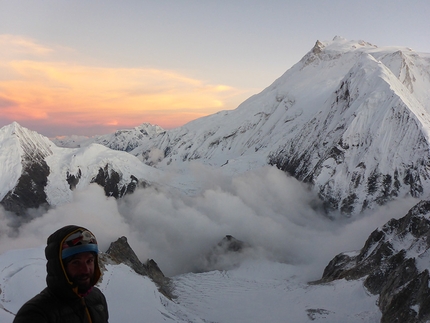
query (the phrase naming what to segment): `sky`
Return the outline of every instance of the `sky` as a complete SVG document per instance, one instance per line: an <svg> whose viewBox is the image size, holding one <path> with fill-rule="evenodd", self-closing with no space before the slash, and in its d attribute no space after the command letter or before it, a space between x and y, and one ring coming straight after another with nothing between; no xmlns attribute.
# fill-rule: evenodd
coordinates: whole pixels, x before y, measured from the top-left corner
<svg viewBox="0 0 430 323"><path fill-rule="evenodd" d="M162 0L89 1L85 0L0 0L0 127L16 121L23 126L49 137L75 134L89 136L111 133L115 130L134 127L146 122L170 129L181 126L192 120L224 110L234 109L247 98L262 91L302 58L313 46L317 40L327 41L339 36L352 40L364 40L378 46L400 46L409 47L418 52L430 52L430 19L430 2L426 0L304 0L300 1L284 0Z"/></svg>

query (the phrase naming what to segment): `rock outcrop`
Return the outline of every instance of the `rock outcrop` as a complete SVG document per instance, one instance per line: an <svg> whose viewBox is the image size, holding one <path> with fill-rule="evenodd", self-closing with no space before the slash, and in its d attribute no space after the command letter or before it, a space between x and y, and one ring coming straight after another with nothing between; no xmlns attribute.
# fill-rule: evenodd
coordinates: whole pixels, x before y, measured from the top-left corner
<svg viewBox="0 0 430 323"><path fill-rule="evenodd" d="M345 279L350 280L363 279L365 286L370 293L379 295L378 305L382 313L381 323L403 322L416 323L430 322L430 290L429 286L430 242L430 201L422 201L410 210L407 215L398 220L392 219L382 227L372 232L361 251L354 253L343 253L336 256L325 269L322 278L317 283L325 283L339 279Z"/></svg>
<svg viewBox="0 0 430 323"><path fill-rule="evenodd" d="M129 244L126 237L122 236L116 242L112 242L106 253L114 263L122 263L127 265L131 268L137 273L141 275L150 277L157 285L161 293L170 299L174 298L171 291L170 279L165 276L157 264L153 259L148 259L146 263L144 264L140 261L136 254Z"/></svg>
<svg viewBox="0 0 430 323"><path fill-rule="evenodd" d="M252 247L247 243L239 240L230 235L227 235L219 242L208 252L204 255L202 259L200 268L197 268L196 272L203 272L213 270L224 270L239 265L242 259L246 256L246 252Z"/></svg>

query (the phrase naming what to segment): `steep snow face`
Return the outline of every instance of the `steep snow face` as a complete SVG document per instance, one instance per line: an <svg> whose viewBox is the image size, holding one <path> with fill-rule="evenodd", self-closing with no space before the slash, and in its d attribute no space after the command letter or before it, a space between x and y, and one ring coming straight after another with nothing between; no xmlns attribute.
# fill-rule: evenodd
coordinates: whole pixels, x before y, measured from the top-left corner
<svg viewBox="0 0 430 323"><path fill-rule="evenodd" d="M14 122L8 126L6 126L1 129L2 137L5 139L10 138L14 141L19 143L22 158L43 158L52 154L51 148L53 143L50 140L36 132L27 129L20 126L17 122Z"/></svg>
<svg viewBox="0 0 430 323"><path fill-rule="evenodd" d="M26 170L29 165L34 163L39 164L43 162L44 158L52 154L52 146L54 146L48 139L33 131L21 127L18 123L15 122L0 129L0 145L1 149L0 160L1 169L0 174L0 200L2 200L8 192L12 190L17 184L22 172Z"/></svg>
<svg viewBox="0 0 430 323"><path fill-rule="evenodd" d="M399 81L386 66L375 60L371 55L363 54L319 112L283 147L271 156L273 163L303 180L313 183L330 209L340 209L342 213L351 214L358 213L365 208L374 206L375 203L383 204L394 197L408 195L419 197L430 185L427 168L429 159L428 136L430 118L425 108Z"/></svg>
<svg viewBox="0 0 430 323"><path fill-rule="evenodd" d="M0 162L2 169L0 173L0 181L1 185L0 196L0 200L3 199L7 192L8 192L14 188L17 182L22 171L22 167L21 160L22 150L21 146L16 144L17 139L15 136L11 136L11 132L12 126L0 128L0 137L1 147ZM8 153L3 153L7 150Z"/></svg>
<svg viewBox="0 0 430 323"><path fill-rule="evenodd" d="M392 50L391 52L377 52L372 54L377 60L382 62L399 80L429 112L430 98L429 88L430 78L430 72L429 68L430 62L430 54L417 53L408 48L404 49L397 49Z"/></svg>
<svg viewBox="0 0 430 323"><path fill-rule="evenodd" d="M243 171L269 163L289 172L299 179L312 183L329 210L351 215L399 196L410 195L417 197L429 192L428 155L430 99L428 89L430 85L430 55L417 53L407 48L394 47L380 48L363 41L349 41L337 36L333 41L316 43L313 49L300 61L261 93L250 98L233 111L225 111L193 121L182 127L168 131L142 143L130 152L148 163L152 152L157 151L159 157L157 167L164 168L197 159L204 163L236 172Z"/></svg>

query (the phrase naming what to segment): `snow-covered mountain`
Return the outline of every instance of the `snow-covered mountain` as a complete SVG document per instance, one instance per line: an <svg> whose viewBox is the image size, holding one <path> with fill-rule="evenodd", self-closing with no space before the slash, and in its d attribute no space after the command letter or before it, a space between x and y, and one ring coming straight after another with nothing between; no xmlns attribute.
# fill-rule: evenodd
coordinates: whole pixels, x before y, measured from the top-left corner
<svg viewBox="0 0 430 323"><path fill-rule="evenodd" d="M233 174L240 173L269 164L287 172L301 181L309 183L319 195L328 213L333 215L337 212L350 216L397 198L407 196L427 198L430 190L429 157L430 106L430 54L416 52L404 47L378 47L363 41L349 41L337 36L331 41L317 41L314 47L297 63L265 90L245 101L235 110L222 112L195 120L181 127L169 131L147 123L132 129L119 130L115 133L91 138L64 138L52 140L59 146L86 149L95 142L115 150L128 152L148 165L163 170L176 168L195 160ZM77 169L66 170L74 178L79 175ZM129 179L122 179L123 183L116 190L122 191ZM96 166L103 170L108 163ZM99 176L108 178L105 170ZM89 182L97 175L92 173Z"/></svg>
<svg viewBox="0 0 430 323"><path fill-rule="evenodd" d="M121 197L129 192L133 192L136 187L145 185L157 179L159 171L142 163L135 157L125 152L110 149L102 145L92 143L78 148L66 148L58 147L49 139L23 127L15 122L0 129L0 160L2 167L0 171L0 201L5 208L18 214L23 214L27 208L37 208L45 204L53 206L65 203L71 200L73 189L87 186L91 183L97 183L103 187L107 196Z"/></svg>
<svg viewBox="0 0 430 323"><path fill-rule="evenodd" d="M269 163L288 172L298 179L312 184L324 202L327 210L352 215L402 196L427 197L430 189L428 165L429 154L430 106L430 54L416 52L408 48L398 47L378 47L363 41L349 41L336 36L332 41L316 42L315 46L294 66L262 92L249 98L233 111L224 111L195 120L179 128L143 137L137 147L134 136L129 137L112 135L104 138L109 147L136 147L129 152L147 163L165 169L171 165L196 160L235 172L244 171Z"/></svg>
<svg viewBox="0 0 430 323"><path fill-rule="evenodd" d="M119 150L129 152L139 146L143 139L146 138L150 139L159 134L165 132L165 130L159 126L145 123L140 126L128 129L117 130L115 133L91 137L79 136L74 135L72 136L57 137L51 139L57 146L71 148L86 146L92 143L98 143L115 150Z"/></svg>

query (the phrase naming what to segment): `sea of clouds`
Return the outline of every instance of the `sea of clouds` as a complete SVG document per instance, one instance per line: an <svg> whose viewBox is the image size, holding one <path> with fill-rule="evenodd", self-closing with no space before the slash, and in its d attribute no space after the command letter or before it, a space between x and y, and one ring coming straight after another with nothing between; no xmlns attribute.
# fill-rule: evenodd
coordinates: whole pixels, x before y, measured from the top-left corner
<svg viewBox="0 0 430 323"><path fill-rule="evenodd" d="M141 189L120 200L106 197L102 188L95 184L74 192L73 201L50 209L30 210L28 216L18 217L0 208L0 253L13 249L30 248L45 245L47 237L63 225L74 224L86 227L96 235L101 251L106 251L110 243L125 235L141 261L153 258L167 277L198 270L211 270L204 256L226 235L230 235L253 246L242 257L263 257L274 261L305 266L307 273L306 280L314 280L320 278L325 267L334 256L341 252L361 249L370 233L392 218L401 218L418 201L413 199L400 200L353 218L330 218L325 214L315 193L307 186L274 167L267 167L235 176L226 175L219 171L200 165L189 170L195 178L199 178L200 189L195 194L191 194L164 186ZM226 258L219 260L222 266L228 267L238 260Z"/></svg>

